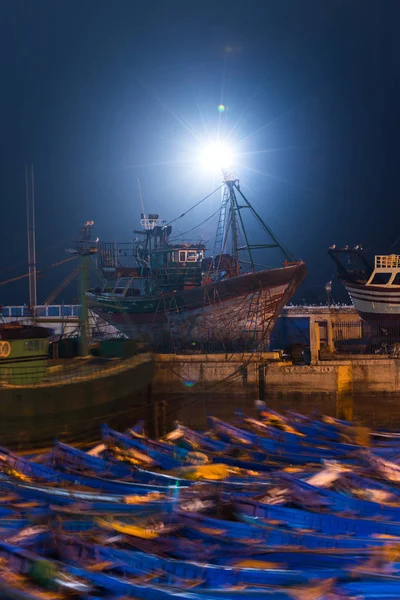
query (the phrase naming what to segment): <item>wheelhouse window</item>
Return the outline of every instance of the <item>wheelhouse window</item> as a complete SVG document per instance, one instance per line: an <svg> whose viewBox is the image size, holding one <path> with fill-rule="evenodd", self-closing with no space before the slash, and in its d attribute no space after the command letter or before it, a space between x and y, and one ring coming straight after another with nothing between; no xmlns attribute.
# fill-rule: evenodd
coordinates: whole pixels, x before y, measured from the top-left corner
<svg viewBox="0 0 400 600"><path fill-rule="evenodd" d="M187 261L190 262L195 262L197 257L197 252L195 251L188 251L187 254Z"/></svg>
<svg viewBox="0 0 400 600"><path fill-rule="evenodd" d="M30 352L35 351L44 350L45 344L44 340L29 340L24 342L24 344L25 350Z"/></svg>
<svg viewBox="0 0 400 600"><path fill-rule="evenodd" d="M384 285L388 283L391 277L391 273L376 273L373 278L371 282L371 284L376 285Z"/></svg>
<svg viewBox="0 0 400 600"><path fill-rule="evenodd" d="M186 251L179 251L179 262L186 262Z"/></svg>

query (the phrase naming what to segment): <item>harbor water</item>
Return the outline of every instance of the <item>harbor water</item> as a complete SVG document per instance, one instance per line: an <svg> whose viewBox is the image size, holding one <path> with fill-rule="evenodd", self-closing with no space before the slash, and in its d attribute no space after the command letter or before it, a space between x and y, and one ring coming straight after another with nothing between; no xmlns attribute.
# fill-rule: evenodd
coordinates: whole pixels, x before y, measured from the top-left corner
<svg viewBox="0 0 400 600"><path fill-rule="evenodd" d="M280 412L291 410L306 415L315 413L352 421L357 424L369 427L396 430L400 430L400 393L366 393L360 394L298 393L266 392L265 401L268 407ZM193 429L207 429L207 416L211 414L222 419L230 420L234 417L235 411L241 411L251 416L256 416L255 399L254 395L235 394L231 392L227 394L219 393L206 393L190 389L179 394L166 392L153 394L153 405L156 427L154 433L162 434L173 426L174 420L184 423Z"/></svg>

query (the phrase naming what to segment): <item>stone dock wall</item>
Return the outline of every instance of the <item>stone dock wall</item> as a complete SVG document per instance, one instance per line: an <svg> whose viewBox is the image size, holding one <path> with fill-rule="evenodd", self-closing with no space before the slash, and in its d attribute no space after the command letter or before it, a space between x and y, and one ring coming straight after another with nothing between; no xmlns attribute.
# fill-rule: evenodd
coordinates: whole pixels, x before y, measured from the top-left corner
<svg viewBox="0 0 400 600"><path fill-rule="evenodd" d="M221 355L155 355L155 373L153 385L156 390L167 389L171 392L178 392L194 388L227 394L229 390L236 393L257 394L264 379L265 389L290 393L295 392L333 393L347 391L356 393L386 392L395 393L400 391L400 359L376 357L339 358L328 361L320 361L313 365L294 365L273 360L270 353L249 355L243 354Z"/></svg>

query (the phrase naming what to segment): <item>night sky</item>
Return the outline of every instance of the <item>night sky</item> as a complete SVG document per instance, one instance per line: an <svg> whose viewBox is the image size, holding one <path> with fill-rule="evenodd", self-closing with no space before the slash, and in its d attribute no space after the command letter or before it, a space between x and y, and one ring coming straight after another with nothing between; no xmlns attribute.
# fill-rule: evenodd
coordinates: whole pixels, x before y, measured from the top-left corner
<svg viewBox="0 0 400 600"><path fill-rule="evenodd" d="M140 177L146 212L158 212L169 221L219 185L217 176L203 169L197 159L202 146L219 134L231 142L236 154L235 170L251 203L294 254L308 263L309 274L295 299L316 302L324 301L324 285L336 272L326 250L330 244L362 244L377 252L400 252L399 183L400 38L398 31L400 4L397 0L252 0L248 1L140 0L3 0L0 7L1 81L0 106L1 131L0 186L2 212L0 281L27 272L24 163L35 164L38 268L63 259L86 219L95 220L94 234L104 241L131 241L141 213L137 182ZM183 233L218 209L218 194L173 226ZM0 303L24 303L28 301L28 281L1 286ZM51 270L38 283L38 299L40 303L72 267ZM212 241L217 221L213 218L190 235ZM75 283L58 300L70 301L77 295ZM340 300L347 299L336 281L333 295ZM218 113L218 104L225 104L225 113Z"/></svg>

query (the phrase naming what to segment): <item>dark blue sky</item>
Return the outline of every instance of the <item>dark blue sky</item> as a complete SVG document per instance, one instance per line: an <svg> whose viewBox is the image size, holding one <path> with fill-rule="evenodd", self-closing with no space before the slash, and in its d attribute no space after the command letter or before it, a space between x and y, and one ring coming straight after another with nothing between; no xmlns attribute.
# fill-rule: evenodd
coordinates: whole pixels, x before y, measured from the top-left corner
<svg viewBox="0 0 400 600"><path fill-rule="evenodd" d="M240 155L236 170L246 193L262 216L293 253L307 261L310 272L299 297L323 299L323 285L335 272L326 250L330 244L360 243L386 253L400 234L398 170L400 41L398 35L400 6L397 0L286 0L216 1L60 0L5 0L0 7L1 73L0 118L2 141L0 152L0 190L2 202L0 280L26 272L24 163L35 164L38 267L62 259L84 220L95 220L95 234L105 241L131 239L140 211L136 180L140 176L146 210L158 211L169 220L213 189L214 180L193 161L206 137L216 135L220 117L217 108L221 100L227 107L220 124L225 134L230 134ZM217 196L176 224L182 232L206 218L219 205ZM0 287L2 303L27 301L27 282ZM39 279L39 302L63 278L70 266ZM199 231L211 241L215 220ZM76 294L72 286L63 297L68 301Z"/></svg>

